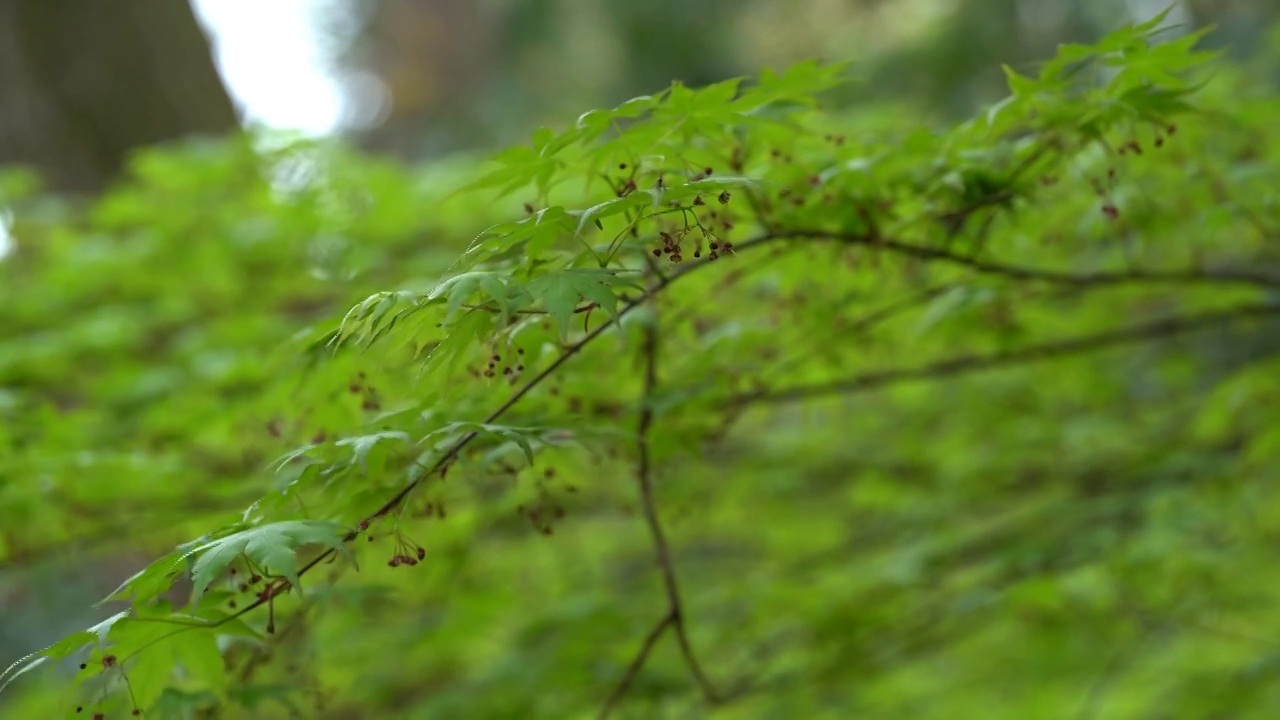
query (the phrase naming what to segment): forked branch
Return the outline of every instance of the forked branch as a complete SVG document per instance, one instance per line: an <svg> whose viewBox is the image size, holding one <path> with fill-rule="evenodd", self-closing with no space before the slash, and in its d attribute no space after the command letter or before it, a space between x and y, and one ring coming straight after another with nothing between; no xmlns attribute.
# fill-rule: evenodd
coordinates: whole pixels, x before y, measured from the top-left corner
<svg viewBox="0 0 1280 720"><path fill-rule="evenodd" d="M1133 271L1074 274L987 262L945 250L914 245L874 235L799 229L776 229L735 245L734 254L789 240L805 240L867 246L928 261L937 261L965 267L977 272L1014 279L1049 282L1081 287L1096 287L1136 283L1183 284L1241 284L1269 288L1280 288L1280 278L1247 271ZM843 381L731 397L730 402L786 402L824 394L864 390L902 380L949 375L963 371L1039 358L1030 356L1019 359L1002 356L966 357L922 368L882 372ZM486 423L494 422L516 405L532 390L553 375L564 364L612 327L621 318L663 292L675 282L710 265L707 259L682 264L675 271L659 277L646 293L628 301L611 321L602 324L565 349L553 362L523 385L484 419ZM479 434L472 432L460 438L417 478L389 497L385 503L364 519L373 520L395 509L427 478L455 460ZM217 626L241 617L267 603L258 600L211 624ZM337 554L332 547L304 565L297 573L302 576ZM344 542L352 542L359 534L353 530L343 537Z"/></svg>
<svg viewBox="0 0 1280 720"><path fill-rule="evenodd" d="M650 433L654 417L652 402L657 383L658 331L656 321L645 328L641 350L644 364L644 379L637 433L637 479L643 512L654 547L656 561L661 573L667 601L666 611L648 635L600 711L598 718L606 718L626 694L633 681L642 669L651 651L668 628L674 630L680 650L689 671L705 700L711 703L721 702L721 695L703 671L697 659L688 636L675 567L657 509L653 491L651 466Z"/></svg>

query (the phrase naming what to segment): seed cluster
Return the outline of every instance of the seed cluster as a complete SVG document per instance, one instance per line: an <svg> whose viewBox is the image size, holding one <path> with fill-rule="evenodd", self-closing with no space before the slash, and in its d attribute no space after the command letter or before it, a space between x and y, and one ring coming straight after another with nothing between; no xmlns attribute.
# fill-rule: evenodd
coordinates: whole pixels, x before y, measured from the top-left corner
<svg viewBox="0 0 1280 720"><path fill-rule="evenodd" d="M349 383L348 390L350 394L362 396L361 409L367 412L376 412L381 410L381 401L376 387L367 382L366 376L364 372L359 372L355 380Z"/></svg>
<svg viewBox="0 0 1280 720"><path fill-rule="evenodd" d="M1121 213L1112 195L1115 186L1116 174L1116 168L1112 167L1107 170L1106 184L1095 178L1090 181L1094 193L1104 201L1100 209L1103 215L1110 220L1119 220ZM1174 124L1169 124L1161 129L1156 130L1152 143L1155 148L1159 149L1164 147L1167 138L1176 134L1178 127ZM1143 154L1143 146L1135 139L1129 139L1118 148L1117 154L1121 156Z"/></svg>
<svg viewBox="0 0 1280 720"><path fill-rule="evenodd" d="M387 567L414 566L426 558L426 551L424 547L412 539L401 530L397 524L388 535L394 540L392 555L387 562ZM436 515L442 519L447 515L443 502L437 501L428 503L421 515L427 516ZM362 520L358 527L360 532L366 533L366 540L371 543L376 539L377 535L369 531L371 525L370 520Z"/></svg>
<svg viewBox="0 0 1280 720"><path fill-rule="evenodd" d="M126 687L132 708L130 716L142 716L142 711L138 706L130 681L126 672L116 656L112 654L104 654L100 662L102 666L99 675L113 670L118 672ZM106 720L106 714L101 710L97 710L92 715L93 720ZM105 699L106 685L104 682L103 695L98 698L96 705L100 708ZM78 705L74 710L78 714L83 712L84 706ZM87 663L80 663L79 667L82 671L88 667Z"/></svg>
<svg viewBox="0 0 1280 720"><path fill-rule="evenodd" d="M548 466L535 480L536 498L532 503L518 505L517 512L527 518L533 527L544 535L553 535L555 524L566 516L566 510L558 499L562 493L577 494L577 488L571 484L555 482L556 469Z"/></svg>
<svg viewBox="0 0 1280 720"><path fill-rule="evenodd" d="M468 367L469 374L473 377L491 379L496 378L499 374L513 383L517 380L525 370L522 357L525 353L524 348L516 348L516 358L508 358L507 364L503 365L503 355L492 350L486 359L486 365L482 371L473 366Z"/></svg>

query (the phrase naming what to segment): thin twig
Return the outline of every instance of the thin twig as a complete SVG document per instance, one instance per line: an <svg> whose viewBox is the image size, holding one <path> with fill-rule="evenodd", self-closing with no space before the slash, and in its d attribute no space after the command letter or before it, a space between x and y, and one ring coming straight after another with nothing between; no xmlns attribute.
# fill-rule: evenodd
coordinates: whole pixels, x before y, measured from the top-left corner
<svg viewBox="0 0 1280 720"><path fill-rule="evenodd" d="M491 308L486 305L477 305L464 303L459 307L469 310L488 310L497 313L501 311L500 308ZM513 314L524 315L549 315L548 311L542 310L521 309L513 311ZM579 314L591 311L597 307L596 303L592 302L574 308L571 314Z"/></svg>
<svg viewBox="0 0 1280 720"><path fill-rule="evenodd" d="M710 703L720 703L720 694L702 670L689 640L684 620L684 611L673 560L658 513L653 491L651 466L650 435L654 417L652 402L657 384L658 329L655 322L645 328L641 351L644 363L644 379L637 433L637 479L643 512L653 542L656 561L660 569L667 600L667 612L651 632L597 716L602 719L608 716L643 667L649 653L667 627L674 628L682 656L702 695Z"/></svg>
<svg viewBox="0 0 1280 720"><path fill-rule="evenodd" d="M973 257L943 249L912 244L881 237L872 237L865 234L842 233L820 230L794 229L782 231L774 236L764 236L758 240L791 238L869 246L907 256L959 265L984 274L998 275L1011 279L1049 282L1079 286L1095 286L1143 283L1162 284L1247 284L1270 288L1280 287L1280 277L1246 270L1145 270L1109 271L1077 273L1040 269L978 260ZM743 249L748 243L744 243L734 249Z"/></svg>
<svg viewBox="0 0 1280 720"><path fill-rule="evenodd" d="M688 638L683 609L674 562L659 518L653 493L649 436L653 420L652 399L656 391L657 381L658 329L654 324L647 326L642 350L645 360L644 390L637 435L639 450L637 480L640 488L643 511L653 540L656 558L661 570L670 613L682 654L691 673L705 698L712 703L718 702L719 694L700 667Z"/></svg>
<svg viewBox="0 0 1280 720"><path fill-rule="evenodd" d="M879 308L850 322L847 318L838 318L833 323L833 330L847 336L857 336L865 333L880 324L912 310L957 286L953 284L945 284L927 288ZM810 353L806 352L792 357L771 368L769 373L778 376L786 375L810 359ZM840 308L852 299L847 295L837 299L834 305Z"/></svg>
<svg viewBox="0 0 1280 720"><path fill-rule="evenodd" d="M896 368L872 372L843 379L770 390L766 389L732 395L722 401L729 406L752 403L786 403L830 395L847 394L866 391L905 381L942 378L968 372L1035 362L1166 337L1210 327L1236 319L1280 315L1280 304L1252 304L1239 306L1229 310L1165 319L1141 325L987 354L964 355L913 368Z"/></svg>
<svg viewBox="0 0 1280 720"><path fill-rule="evenodd" d="M642 645L628 666L623 676L603 705L597 716L598 720L605 720L629 690L630 686L641 670L652 650L668 627L674 623L674 618L668 610L647 635Z"/></svg>

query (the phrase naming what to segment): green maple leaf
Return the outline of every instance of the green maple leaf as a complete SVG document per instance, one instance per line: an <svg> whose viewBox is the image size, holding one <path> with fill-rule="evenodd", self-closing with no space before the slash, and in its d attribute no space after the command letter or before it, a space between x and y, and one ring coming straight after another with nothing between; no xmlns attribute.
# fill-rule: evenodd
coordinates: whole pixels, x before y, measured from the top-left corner
<svg viewBox="0 0 1280 720"><path fill-rule="evenodd" d="M527 287L528 292L533 296L542 300L545 309L559 325L562 335L566 334L572 317L581 298L593 303L605 311L614 320L618 319L618 298L614 288L625 287L643 292L643 287L632 278L619 275L617 270L602 268L572 268L544 275L531 282Z"/></svg>
<svg viewBox="0 0 1280 720"><path fill-rule="evenodd" d="M206 543L188 552L186 557L198 555L192 570L194 588L192 602L197 603L210 584L222 571L242 554L271 572L280 574L301 591L296 568L296 549L309 543L340 551L354 565L354 560L342 539L349 529L336 522L309 520L293 520L268 524L235 533Z"/></svg>

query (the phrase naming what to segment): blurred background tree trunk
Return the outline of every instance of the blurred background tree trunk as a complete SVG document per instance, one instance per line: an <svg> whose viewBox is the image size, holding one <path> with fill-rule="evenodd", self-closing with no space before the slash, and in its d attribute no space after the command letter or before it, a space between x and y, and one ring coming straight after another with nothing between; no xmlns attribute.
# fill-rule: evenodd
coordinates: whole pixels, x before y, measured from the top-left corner
<svg viewBox="0 0 1280 720"><path fill-rule="evenodd" d="M196 134L223 134L238 128L238 116L214 65L207 40L188 3L182 0L5 0L0 3L0 164L26 164L41 171L52 190L70 193L97 193L122 169L132 149Z"/></svg>

